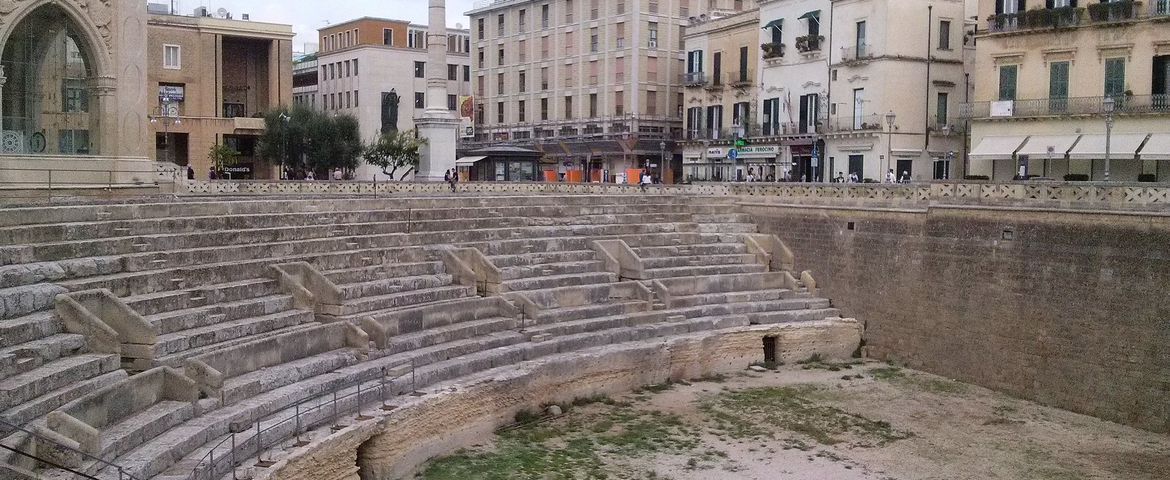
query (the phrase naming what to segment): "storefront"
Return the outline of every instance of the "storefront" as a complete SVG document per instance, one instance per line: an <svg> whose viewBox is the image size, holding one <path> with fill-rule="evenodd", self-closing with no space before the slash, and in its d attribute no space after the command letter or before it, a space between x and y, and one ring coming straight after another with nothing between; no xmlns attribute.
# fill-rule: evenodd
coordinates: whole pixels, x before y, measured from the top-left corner
<svg viewBox="0 0 1170 480"><path fill-rule="evenodd" d="M467 152L455 162L462 181L498 181L527 182L543 180L538 167L542 153L537 151L518 147L501 146L488 148Z"/></svg>
<svg viewBox="0 0 1170 480"><path fill-rule="evenodd" d="M750 145L737 148L737 158L746 168L745 176L756 181L775 181L783 176L783 171L778 164L781 151L780 145Z"/></svg>

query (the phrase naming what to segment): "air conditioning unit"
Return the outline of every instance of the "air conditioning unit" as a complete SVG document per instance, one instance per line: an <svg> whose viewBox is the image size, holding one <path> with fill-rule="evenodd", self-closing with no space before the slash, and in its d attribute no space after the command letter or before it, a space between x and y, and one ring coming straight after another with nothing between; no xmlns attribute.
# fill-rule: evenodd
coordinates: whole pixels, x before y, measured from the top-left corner
<svg viewBox="0 0 1170 480"><path fill-rule="evenodd" d="M202 6L196 8L193 12L193 16L198 17L208 17L209 15L207 7Z"/></svg>

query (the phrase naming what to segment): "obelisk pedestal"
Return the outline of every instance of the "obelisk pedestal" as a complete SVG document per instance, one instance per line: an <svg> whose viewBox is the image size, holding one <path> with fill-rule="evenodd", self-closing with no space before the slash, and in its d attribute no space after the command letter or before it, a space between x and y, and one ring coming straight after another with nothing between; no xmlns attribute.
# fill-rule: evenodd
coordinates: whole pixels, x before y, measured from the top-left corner
<svg viewBox="0 0 1170 480"><path fill-rule="evenodd" d="M421 138L425 138L429 141L423 148L419 166L415 175L415 181L442 181L445 171L455 168L456 154L456 144L460 122L456 115L447 108L447 35L445 5L445 0L429 0L429 21L427 37L428 58L426 65L427 88L425 98L425 111L413 120Z"/></svg>

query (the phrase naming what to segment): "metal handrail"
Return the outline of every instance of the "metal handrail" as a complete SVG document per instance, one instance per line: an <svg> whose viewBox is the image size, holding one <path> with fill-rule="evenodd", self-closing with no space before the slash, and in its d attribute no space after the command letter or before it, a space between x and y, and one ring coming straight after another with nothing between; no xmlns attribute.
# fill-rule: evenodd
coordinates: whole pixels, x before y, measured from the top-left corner
<svg viewBox="0 0 1170 480"><path fill-rule="evenodd" d="M265 418L272 418L293 409L291 416L270 425L266 428L262 425L264 418L256 419L253 429L251 422L247 431L232 427L229 435L216 444L198 461L188 477L189 480L212 479L217 478L218 467L226 461L232 470L233 479L236 478L235 469L239 464L237 434L246 431L254 432L251 436L242 439L242 444L246 445L250 442L255 442L255 447L247 450L254 451L259 461L264 449L293 437L297 437L297 443L302 444L300 437L305 428L318 425L322 422L303 424L302 417L322 410L327 407L332 407L331 419L336 429L339 415L356 409L361 419L361 406L362 384L375 383L380 391L381 400L385 409L387 383L404 377L406 373L388 380L387 372L409 364L413 392L415 385L415 362L413 358L381 369L382 373L379 379L371 381L361 380L345 383L331 390L284 407ZM293 433L263 441L265 432L271 432L289 423L295 422ZM338 402L352 397L357 397L353 407L338 408ZM216 458L216 450L228 443L232 446L230 450ZM357 391L339 396L339 392L349 389L355 387ZM313 407L303 409L302 405L317 402ZM322 404L321 400L331 396L328 402Z"/></svg>
<svg viewBox="0 0 1170 480"><path fill-rule="evenodd" d="M78 454L87 459L95 462L103 466L103 468L109 467L114 468L118 471L119 480L141 480L131 474L125 472L125 468L80 450L62 444L34 432L13 424L0 417L0 427L10 430L20 431L39 440L51 443L54 447ZM24 455L32 457L31 455L26 454ZM25 452L16 452L23 454ZM44 463L51 463L46 461ZM41 459L36 460L43 461Z"/></svg>
<svg viewBox="0 0 1170 480"><path fill-rule="evenodd" d="M50 466L50 467L66 471L86 479L95 480L101 480L96 477L89 475L55 463L53 462L19 450L15 448L0 444L0 448L31 459L35 461L43 463Z"/></svg>

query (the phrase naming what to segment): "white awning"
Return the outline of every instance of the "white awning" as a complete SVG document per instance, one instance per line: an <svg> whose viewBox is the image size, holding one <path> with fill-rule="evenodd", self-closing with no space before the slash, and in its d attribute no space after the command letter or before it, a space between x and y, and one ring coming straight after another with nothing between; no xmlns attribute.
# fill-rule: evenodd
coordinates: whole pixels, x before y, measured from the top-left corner
<svg viewBox="0 0 1170 480"><path fill-rule="evenodd" d="M1152 134L1140 152L1140 158L1143 160L1170 160L1170 134Z"/></svg>
<svg viewBox="0 0 1170 480"><path fill-rule="evenodd" d="M1063 159L1081 136L1079 135L1034 135L1029 137L1027 141L1015 154L1022 156L1026 155L1033 159L1045 159L1049 154L1049 149L1052 149L1052 158L1057 159Z"/></svg>
<svg viewBox="0 0 1170 480"><path fill-rule="evenodd" d="M459 167L471 166L480 161L488 157L485 156L472 156L470 157L462 157L456 160L456 166Z"/></svg>
<svg viewBox="0 0 1170 480"><path fill-rule="evenodd" d="M1012 159L1013 155L1028 138L1027 136L989 136L983 138L975 148L969 153L969 159L974 160L997 160Z"/></svg>
<svg viewBox="0 0 1170 480"><path fill-rule="evenodd" d="M1123 133L1111 135L1109 149L1110 157L1114 159L1135 159L1138 150L1149 135L1144 133L1140 134ZM1105 158L1106 142L1106 135L1083 135L1081 139L1069 153L1069 158L1076 160L1092 160Z"/></svg>

